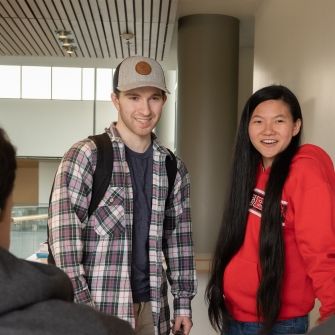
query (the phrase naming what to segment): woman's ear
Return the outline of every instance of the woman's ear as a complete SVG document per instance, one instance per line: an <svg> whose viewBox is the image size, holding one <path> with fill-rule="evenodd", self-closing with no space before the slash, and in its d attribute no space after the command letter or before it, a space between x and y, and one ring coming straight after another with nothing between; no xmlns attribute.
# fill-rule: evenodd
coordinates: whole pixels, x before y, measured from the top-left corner
<svg viewBox="0 0 335 335"><path fill-rule="evenodd" d="M301 123L301 119L297 119L294 124L293 132L293 136L295 136L300 132L302 121Z"/></svg>

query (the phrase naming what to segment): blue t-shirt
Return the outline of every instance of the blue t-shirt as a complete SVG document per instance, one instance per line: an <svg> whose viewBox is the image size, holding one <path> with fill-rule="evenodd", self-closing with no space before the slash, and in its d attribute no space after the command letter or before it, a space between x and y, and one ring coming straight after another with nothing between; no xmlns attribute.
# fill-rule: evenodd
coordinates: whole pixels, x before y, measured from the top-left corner
<svg viewBox="0 0 335 335"><path fill-rule="evenodd" d="M153 170L153 149L151 144L148 149L143 153L137 153L126 147L126 158L130 171L132 181L133 193L133 229L132 268L131 281L133 297L134 302L144 302L150 300L149 264L148 247L148 240L151 217L152 186Z"/></svg>

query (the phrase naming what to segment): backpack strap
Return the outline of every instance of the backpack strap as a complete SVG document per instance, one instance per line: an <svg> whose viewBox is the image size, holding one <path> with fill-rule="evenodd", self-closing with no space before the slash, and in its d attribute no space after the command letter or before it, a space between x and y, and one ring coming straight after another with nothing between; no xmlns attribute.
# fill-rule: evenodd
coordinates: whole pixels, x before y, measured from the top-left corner
<svg viewBox="0 0 335 335"><path fill-rule="evenodd" d="M90 205L88 209L88 218L93 213L102 199L109 185L112 174L113 168L113 148L112 143L107 133L102 134L89 136L90 139L93 140L96 145L97 149L97 162L95 171L93 177L93 184L92 189L91 200ZM48 258L48 264L55 264L55 262L50 248L50 244L48 242L48 249L49 253ZM49 207L50 209L51 199L54 187L54 181L51 190L49 201ZM49 228L47 225L47 241L49 241Z"/></svg>
<svg viewBox="0 0 335 335"><path fill-rule="evenodd" d="M90 217L95 210L105 194L110 183L111 178L113 169L113 146L108 134L107 133L103 133L98 135L89 136L90 139L93 140L96 145L97 149L97 162L95 171L93 177L93 181L91 199L90 205L88 211L88 217Z"/></svg>
<svg viewBox="0 0 335 335"><path fill-rule="evenodd" d="M47 221L47 240L48 252L48 256L47 260L48 264L52 264L55 265L55 261L50 247L49 238L49 226ZM51 191L49 197L48 215L48 219L49 218L50 208L51 203L52 195L54 189L55 177L54 178L53 183L51 189Z"/></svg>
<svg viewBox="0 0 335 335"><path fill-rule="evenodd" d="M177 172L177 161L176 157L171 150L167 149L169 152L171 154L166 156L166 162L165 160L167 174L168 180L168 194L166 200L166 208L173 189Z"/></svg>
<svg viewBox="0 0 335 335"><path fill-rule="evenodd" d="M174 185L177 172L177 161L176 157L172 152L171 150L167 149L171 155L167 155L166 158L165 165L166 163L166 169L168 180L168 194L165 203L165 210L168 208L170 200L170 196L172 192ZM163 232L164 230L163 237L163 248L164 250L167 246L167 240L170 233L168 232L174 229L175 225L171 226L172 223L173 225L173 221L169 220L168 221L166 216L163 222Z"/></svg>

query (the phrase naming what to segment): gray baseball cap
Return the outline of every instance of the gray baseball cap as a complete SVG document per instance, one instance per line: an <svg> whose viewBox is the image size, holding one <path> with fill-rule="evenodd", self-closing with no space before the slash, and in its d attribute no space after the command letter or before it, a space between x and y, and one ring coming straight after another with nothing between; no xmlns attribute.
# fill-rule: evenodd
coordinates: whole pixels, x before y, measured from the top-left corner
<svg viewBox="0 0 335 335"><path fill-rule="evenodd" d="M170 93L166 86L164 73L162 68L160 64L155 60L151 58L138 56L132 56L123 60L117 67L114 74L113 81L113 90L114 92L118 91L122 92L141 87L155 87L160 89L167 93Z"/></svg>

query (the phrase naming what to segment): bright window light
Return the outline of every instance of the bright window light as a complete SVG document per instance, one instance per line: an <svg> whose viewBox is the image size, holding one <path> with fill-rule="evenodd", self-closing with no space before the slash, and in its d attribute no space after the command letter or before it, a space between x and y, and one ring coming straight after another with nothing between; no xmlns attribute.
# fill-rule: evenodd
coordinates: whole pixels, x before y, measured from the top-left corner
<svg viewBox="0 0 335 335"><path fill-rule="evenodd" d="M94 69L92 68L83 68L82 71L82 100L94 100L94 89L95 85L94 80L95 82L94 75Z"/></svg>
<svg viewBox="0 0 335 335"><path fill-rule="evenodd" d="M52 99L73 100L81 100L81 68L69 67L52 67Z"/></svg>
<svg viewBox="0 0 335 335"><path fill-rule="evenodd" d="M105 101L109 101L111 100L112 86L112 69L97 69L97 85L96 87L97 91L96 96L96 100Z"/></svg>
<svg viewBox="0 0 335 335"><path fill-rule="evenodd" d="M20 98L20 66L14 66L0 65L0 98Z"/></svg>
<svg viewBox="0 0 335 335"><path fill-rule="evenodd" d="M31 99L51 99L51 67L33 66L22 66L22 98Z"/></svg>

